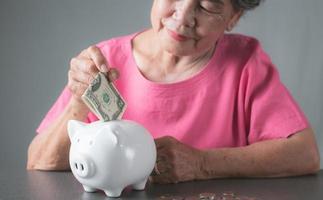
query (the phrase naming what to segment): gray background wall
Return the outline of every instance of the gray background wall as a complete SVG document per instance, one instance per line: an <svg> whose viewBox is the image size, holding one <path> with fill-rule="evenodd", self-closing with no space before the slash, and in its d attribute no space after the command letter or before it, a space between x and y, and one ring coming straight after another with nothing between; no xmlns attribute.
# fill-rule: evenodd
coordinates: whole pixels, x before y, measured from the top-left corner
<svg viewBox="0 0 323 200"><path fill-rule="evenodd" d="M10 0L0 0L0 124L0 166L25 168L26 152L29 143L35 135L35 129L66 83L69 60L81 50L92 44L111 37L131 33L150 26L149 17L152 0L97 0L93 1L83 0L30 0L26 1ZM261 7L245 16L234 31L252 35L259 39L280 71L282 80L290 90L309 118L315 130L321 153L323 154L323 58L323 30L322 15L323 0L267 0Z"/></svg>

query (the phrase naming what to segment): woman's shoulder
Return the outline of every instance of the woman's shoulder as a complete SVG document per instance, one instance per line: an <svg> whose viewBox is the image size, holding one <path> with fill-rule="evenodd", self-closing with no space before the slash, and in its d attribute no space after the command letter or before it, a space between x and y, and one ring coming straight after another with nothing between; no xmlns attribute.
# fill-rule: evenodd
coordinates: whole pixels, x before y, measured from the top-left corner
<svg viewBox="0 0 323 200"><path fill-rule="evenodd" d="M260 61L261 60L270 60L270 58L265 51L262 46L259 40L251 36L247 36L242 34L225 34L220 42L221 44L221 48L222 54L226 59L231 60L233 59L239 63L243 63L247 64L249 61L256 60Z"/></svg>
<svg viewBox="0 0 323 200"><path fill-rule="evenodd" d="M246 73L266 74L270 71L275 70L275 67L271 60L270 56L266 53L261 44L259 40L253 37L240 34L225 34L222 39L221 44L221 49L223 61L232 64L233 68Z"/></svg>
<svg viewBox="0 0 323 200"><path fill-rule="evenodd" d="M223 43L225 47L230 49L232 48L236 50L238 52L244 51L245 52L249 50L251 52L256 50L261 47L260 41L254 37L236 33L232 33L228 34L224 34L223 38L222 39L222 43Z"/></svg>

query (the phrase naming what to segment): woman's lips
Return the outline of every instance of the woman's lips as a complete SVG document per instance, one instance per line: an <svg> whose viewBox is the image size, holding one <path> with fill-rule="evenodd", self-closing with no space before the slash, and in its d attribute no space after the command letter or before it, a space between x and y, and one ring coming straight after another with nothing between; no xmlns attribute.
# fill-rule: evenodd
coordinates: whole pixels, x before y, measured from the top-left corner
<svg viewBox="0 0 323 200"><path fill-rule="evenodd" d="M188 40L189 38L183 35L181 35L173 31L168 29L168 32L169 34L174 40L182 42Z"/></svg>

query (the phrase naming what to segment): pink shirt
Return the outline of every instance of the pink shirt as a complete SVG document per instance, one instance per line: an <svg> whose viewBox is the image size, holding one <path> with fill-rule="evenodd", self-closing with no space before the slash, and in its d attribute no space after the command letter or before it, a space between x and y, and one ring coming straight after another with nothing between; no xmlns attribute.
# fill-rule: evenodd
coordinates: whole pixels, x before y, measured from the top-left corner
<svg viewBox="0 0 323 200"><path fill-rule="evenodd" d="M214 55L202 70L194 76L183 81L167 84L156 83L148 80L139 72L132 53L131 39L137 34L121 37L102 42L97 45L106 57L110 66L116 67L120 73L120 78L114 83L127 103L127 108L122 118L132 120L140 123L150 131L154 138L170 135L187 144L200 149L207 149L221 147L232 147L243 146L264 140L279 138L285 138L310 126L308 121L281 81L277 70L261 47L258 41L249 37L233 34L224 35L219 41ZM70 90L65 88L36 131L39 133L63 111L71 96ZM90 112L86 122L92 122L98 119Z"/></svg>

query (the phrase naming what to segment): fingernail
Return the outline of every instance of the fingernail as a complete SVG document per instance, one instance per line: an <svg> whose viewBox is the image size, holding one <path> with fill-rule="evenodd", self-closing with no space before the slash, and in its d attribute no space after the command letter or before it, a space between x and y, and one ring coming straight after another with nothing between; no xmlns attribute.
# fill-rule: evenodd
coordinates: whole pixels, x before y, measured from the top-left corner
<svg viewBox="0 0 323 200"><path fill-rule="evenodd" d="M118 74L115 72L113 72L112 75L113 79L117 79L118 78Z"/></svg>
<svg viewBox="0 0 323 200"><path fill-rule="evenodd" d="M112 71L111 75L114 81L115 80L119 78L119 75L117 71Z"/></svg>
<svg viewBox="0 0 323 200"><path fill-rule="evenodd" d="M109 72L108 74L109 80L113 82L114 81L117 79L114 73L113 72Z"/></svg>
<svg viewBox="0 0 323 200"><path fill-rule="evenodd" d="M107 66L104 64L103 63L100 67L101 72L108 72Z"/></svg>

